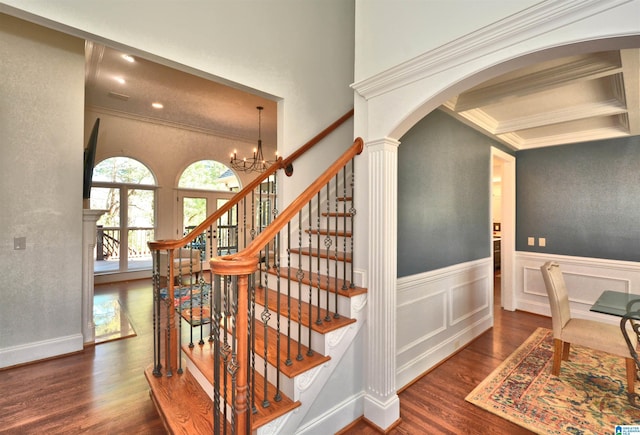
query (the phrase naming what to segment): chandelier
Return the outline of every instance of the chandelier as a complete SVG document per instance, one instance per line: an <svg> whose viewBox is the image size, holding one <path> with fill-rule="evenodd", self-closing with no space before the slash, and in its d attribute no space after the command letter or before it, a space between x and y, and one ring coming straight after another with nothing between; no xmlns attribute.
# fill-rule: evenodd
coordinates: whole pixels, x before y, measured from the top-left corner
<svg viewBox="0 0 640 435"><path fill-rule="evenodd" d="M254 148L253 153L253 157L249 158L238 158L236 149L232 152L230 162L231 168L237 171L250 172L262 172L264 171L276 162L276 160L265 160L263 155L261 135L261 116L263 108L262 106L257 106L258 114L258 123L259 127L258 132L258 141L257 148Z"/></svg>

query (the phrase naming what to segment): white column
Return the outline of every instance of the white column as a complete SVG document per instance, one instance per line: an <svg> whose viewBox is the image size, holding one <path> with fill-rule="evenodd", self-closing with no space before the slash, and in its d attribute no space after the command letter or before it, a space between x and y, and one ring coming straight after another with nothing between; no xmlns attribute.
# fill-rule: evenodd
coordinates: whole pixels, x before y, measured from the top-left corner
<svg viewBox="0 0 640 435"><path fill-rule="evenodd" d="M93 254L96 243L96 232L97 228L96 223L100 216L106 212L106 210L101 210L83 209L83 245L82 284L82 331L84 344L93 344L95 341L95 326L93 320L94 279L94 261Z"/></svg>
<svg viewBox="0 0 640 435"><path fill-rule="evenodd" d="M366 360L367 371L366 378L366 395L364 401L364 417L384 431L400 419L399 400L396 389L396 293L397 271L397 157L399 142L389 138L379 140L367 142L366 147L368 155L369 215L369 257L368 270L369 274L368 291L368 342Z"/></svg>

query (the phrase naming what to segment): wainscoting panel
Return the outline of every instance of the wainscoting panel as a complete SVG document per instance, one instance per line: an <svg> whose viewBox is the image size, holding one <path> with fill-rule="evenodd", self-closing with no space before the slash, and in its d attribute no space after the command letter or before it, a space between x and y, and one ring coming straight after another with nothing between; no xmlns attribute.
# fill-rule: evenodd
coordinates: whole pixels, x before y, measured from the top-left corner
<svg viewBox="0 0 640 435"><path fill-rule="evenodd" d="M425 273L399 279L397 287L397 312L396 363L397 367L396 386L401 388L414 380L492 326L493 322L493 265L491 259L487 258Z"/></svg>
<svg viewBox="0 0 640 435"><path fill-rule="evenodd" d="M516 303L517 309L543 315L550 316L549 303L540 268L546 261L555 261L560 264L568 291L571 308L572 316L579 318L593 319L613 324L619 324L619 318L600 314L588 310L604 290L613 290L629 293L640 294L640 263L592 258L575 257L523 252L516 252Z"/></svg>

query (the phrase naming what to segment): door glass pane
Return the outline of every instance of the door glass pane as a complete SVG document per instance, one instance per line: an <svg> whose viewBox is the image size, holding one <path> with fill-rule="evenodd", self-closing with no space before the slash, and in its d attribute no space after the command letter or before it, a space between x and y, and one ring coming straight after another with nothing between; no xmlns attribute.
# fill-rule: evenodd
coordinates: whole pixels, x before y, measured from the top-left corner
<svg viewBox="0 0 640 435"><path fill-rule="evenodd" d="M183 199L183 234L185 235L206 219L207 215L207 198L185 197ZM204 256L207 251L205 234L203 233L196 238L191 244L193 248L201 250Z"/></svg>
<svg viewBox="0 0 640 435"><path fill-rule="evenodd" d="M217 235L218 255L227 255L238 251L238 226L237 207L233 207L219 218L217 229ZM217 209L219 209L227 203L228 199L217 199Z"/></svg>
<svg viewBox="0 0 640 435"><path fill-rule="evenodd" d="M138 269L151 267L152 261L151 254L147 242L154 239L154 191L141 189L129 189L127 198L128 206L127 220L128 222L128 269Z"/></svg>
<svg viewBox="0 0 640 435"><path fill-rule="evenodd" d="M119 270L120 246L120 188L97 188L95 187L91 189L90 205L92 209L108 210L97 220L97 235L96 248L94 252L94 272L110 272Z"/></svg>

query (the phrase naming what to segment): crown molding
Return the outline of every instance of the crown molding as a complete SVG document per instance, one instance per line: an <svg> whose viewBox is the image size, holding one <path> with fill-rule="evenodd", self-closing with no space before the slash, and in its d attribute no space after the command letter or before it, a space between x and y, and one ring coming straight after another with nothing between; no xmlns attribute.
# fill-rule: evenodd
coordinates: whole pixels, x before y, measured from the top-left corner
<svg viewBox="0 0 640 435"><path fill-rule="evenodd" d="M353 83L351 87L365 99L370 99L439 73L443 72L481 57L556 29L626 3L633 0L547 0L448 43L364 80Z"/></svg>

